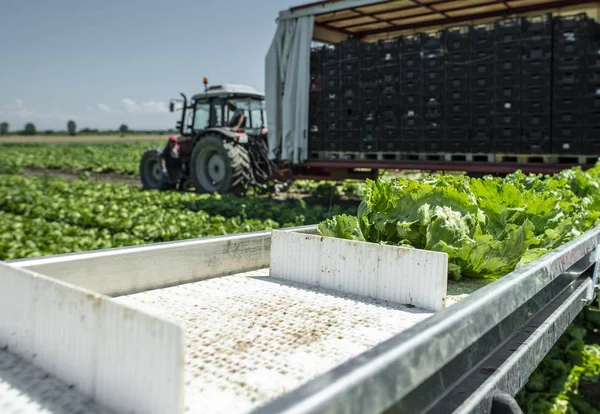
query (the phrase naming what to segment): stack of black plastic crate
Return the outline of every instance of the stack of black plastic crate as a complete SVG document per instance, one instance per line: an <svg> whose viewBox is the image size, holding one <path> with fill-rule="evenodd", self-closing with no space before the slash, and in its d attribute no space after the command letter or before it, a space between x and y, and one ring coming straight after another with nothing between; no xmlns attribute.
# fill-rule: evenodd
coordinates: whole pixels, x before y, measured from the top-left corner
<svg viewBox="0 0 600 414"><path fill-rule="evenodd" d="M585 82L583 86L583 134L582 134L584 145L583 150L589 154L600 154L600 24L592 20L588 21L588 34L586 44L586 52L584 57L585 63Z"/></svg>
<svg viewBox="0 0 600 414"><path fill-rule="evenodd" d="M401 70L401 134L401 146L403 152L418 152L422 151L423 128L424 124L423 119L424 100L423 89L423 68L422 45L422 33L407 35L400 38Z"/></svg>
<svg viewBox="0 0 600 414"><path fill-rule="evenodd" d="M389 40L380 40L378 43L378 60L379 65L374 73L378 76L380 92L379 120L380 130L380 139L378 149L385 152L401 151L400 138L401 117L402 111L400 96L400 78L401 72L399 64L400 56L400 46L397 38ZM365 140L363 146L369 145Z"/></svg>
<svg viewBox="0 0 600 414"><path fill-rule="evenodd" d="M552 96L551 92L552 78L552 15L549 13L544 15L524 17L522 21L522 44L521 48L523 83L523 89L522 118L521 123L522 127L520 152L527 154L545 154L550 153L551 133L551 102Z"/></svg>
<svg viewBox="0 0 600 414"><path fill-rule="evenodd" d="M357 40L348 40L340 43L340 78L341 100L339 121L340 131L341 150L346 151L356 152L360 150L360 139L362 124L360 105L359 70L360 66L360 49L361 43Z"/></svg>
<svg viewBox="0 0 600 414"><path fill-rule="evenodd" d="M311 80L309 100L309 152L316 152L324 150L323 139L324 123L322 107L322 91L323 75L322 71L323 65L323 48L312 48L310 56L310 72Z"/></svg>
<svg viewBox="0 0 600 414"><path fill-rule="evenodd" d="M427 152L443 152L445 149L446 127L446 79L445 66L446 60L443 52L444 38L444 30L430 33L424 33L422 37L423 77L423 119L424 125L423 132L422 151Z"/></svg>
<svg viewBox="0 0 600 414"><path fill-rule="evenodd" d="M362 121L362 125L360 137L360 150L364 152L372 151L376 150L381 136L379 115L380 117L380 90L379 86L380 78L379 68L380 64L380 46L375 42L361 42L359 77L360 103L360 116Z"/></svg>
<svg viewBox="0 0 600 414"><path fill-rule="evenodd" d="M341 150L340 118L341 100L341 79L340 48L337 46L327 46L323 48L322 57L323 62L322 67L323 74L321 96L321 106L317 107L317 113L310 114L312 118L323 118L323 151L337 151Z"/></svg>
<svg viewBox="0 0 600 414"><path fill-rule="evenodd" d="M494 112L494 83L495 79L494 74L494 26L490 22L471 26L469 43L470 101L470 124L469 147L467 152L476 153L492 153Z"/></svg>
<svg viewBox="0 0 600 414"><path fill-rule="evenodd" d="M519 153L521 145L521 114L522 92L521 50L522 38L522 17L513 17L499 20L494 23L495 76L494 99L494 126L492 151L500 153Z"/></svg>
<svg viewBox="0 0 600 414"><path fill-rule="evenodd" d="M586 23L588 19L586 15L580 14L571 16L558 16L554 18L553 27L553 101L552 124L552 152L558 154L579 154L584 149L582 143L584 98L581 100L584 89L585 52L587 48L586 42L587 36Z"/></svg>
<svg viewBox="0 0 600 414"><path fill-rule="evenodd" d="M463 25L445 29L444 40L446 53L445 70L446 82L445 105L446 130L445 151L452 153L465 153L469 151L470 98L469 93L469 26Z"/></svg>

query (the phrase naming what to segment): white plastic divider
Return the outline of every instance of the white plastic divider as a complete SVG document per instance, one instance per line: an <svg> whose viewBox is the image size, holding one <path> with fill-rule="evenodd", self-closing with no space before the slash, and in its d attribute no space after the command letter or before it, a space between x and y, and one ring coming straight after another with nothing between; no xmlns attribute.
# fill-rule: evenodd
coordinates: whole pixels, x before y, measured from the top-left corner
<svg viewBox="0 0 600 414"><path fill-rule="evenodd" d="M6 346L8 350L70 384L78 391L94 399L101 405L118 412L158 414L183 412L184 402L183 372L184 366L184 338L182 328L178 325L116 302L105 296L48 277L28 270L16 268L0 261L0 349Z"/></svg>
<svg viewBox="0 0 600 414"><path fill-rule="evenodd" d="M390 246L294 232L273 231L272 233L271 250L270 276L305 284L374 298L431 310L442 310L445 306L444 299L447 293L448 254L444 253L404 247Z"/></svg>

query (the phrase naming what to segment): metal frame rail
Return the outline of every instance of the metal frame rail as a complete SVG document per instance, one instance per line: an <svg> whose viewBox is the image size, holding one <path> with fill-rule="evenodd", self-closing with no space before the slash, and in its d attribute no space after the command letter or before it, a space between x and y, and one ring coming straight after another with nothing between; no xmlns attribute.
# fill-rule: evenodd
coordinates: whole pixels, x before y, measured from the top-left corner
<svg viewBox="0 0 600 414"><path fill-rule="evenodd" d="M594 300L599 289L597 264L600 253L600 226L527 265L480 289L459 302L297 389L255 410L255 414L337 412L370 413L415 412L447 413L490 412L495 396L500 391L514 396L525 384L529 376L581 309ZM107 295L114 296L185 283L269 266L270 230L243 234L74 254L10 261L10 265L35 271ZM285 230L315 233L317 226L304 226ZM170 277L165 280L165 270Z"/></svg>

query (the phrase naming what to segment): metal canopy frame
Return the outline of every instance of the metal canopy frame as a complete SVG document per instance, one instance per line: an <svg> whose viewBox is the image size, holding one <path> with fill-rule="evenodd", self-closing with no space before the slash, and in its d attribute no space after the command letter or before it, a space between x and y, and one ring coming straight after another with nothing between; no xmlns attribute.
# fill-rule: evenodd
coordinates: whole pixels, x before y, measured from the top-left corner
<svg viewBox="0 0 600 414"><path fill-rule="evenodd" d="M375 0L328 0L295 7L280 13L280 20L309 15L313 15L315 19L315 32L319 30L334 33L345 38L362 38L417 29L424 29L445 26L479 20L499 18L520 14L540 12L548 10L594 3L594 0L393 0L389 1Z"/></svg>

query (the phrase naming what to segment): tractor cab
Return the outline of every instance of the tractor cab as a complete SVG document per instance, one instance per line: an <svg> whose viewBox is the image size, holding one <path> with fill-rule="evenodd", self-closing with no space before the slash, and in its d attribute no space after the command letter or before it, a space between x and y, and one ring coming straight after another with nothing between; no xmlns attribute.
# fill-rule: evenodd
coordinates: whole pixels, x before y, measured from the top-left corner
<svg viewBox="0 0 600 414"><path fill-rule="evenodd" d="M245 85L229 84L207 86L207 80L205 77L205 91L191 97L189 105L186 97L182 94L183 98L182 115L176 126L182 135L198 136L211 129L218 128L231 129L238 125L240 129L249 135L257 136L265 134L266 122L266 115L264 99L264 94L260 93L253 88ZM170 111L174 112L174 102L171 100ZM242 123L237 123L241 115Z"/></svg>

